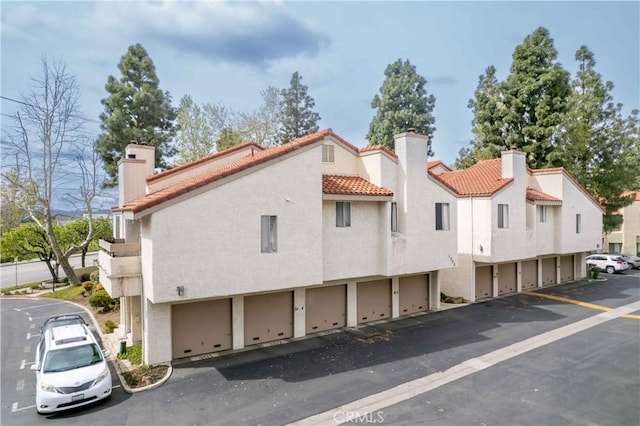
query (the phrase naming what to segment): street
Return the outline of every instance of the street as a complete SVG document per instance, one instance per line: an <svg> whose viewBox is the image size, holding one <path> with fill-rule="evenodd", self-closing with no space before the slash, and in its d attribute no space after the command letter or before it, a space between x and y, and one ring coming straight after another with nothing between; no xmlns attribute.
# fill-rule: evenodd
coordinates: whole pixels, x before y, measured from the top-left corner
<svg viewBox="0 0 640 426"><path fill-rule="evenodd" d="M1 280L1 288L24 284L48 280L51 280L51 274L44 262L36 260L14 263L3 263L0 270ZM73 255L71 258L71 265L76 268L81 267L81 255ZM97 259L97 252L87 254L85 261L86 266L92 266L94 259ZM61 267L59 271L61 277L65 276L64 272Z"/></svg>
<svg viewBox="0 0 640 426"><path fill-rule="evenodd" d="M254 425L359 423L464 425L469 424L511 425L566 424L640 424L640 271L629 271L622 275L603 275L605 280L564 284L448 310L298 340L288 344L255 349L222 357L204 357L174 363L172 378L157 389L129 395L120 388L115 375L113 398L97 405L52 416L37 416L34 407L34 377L29 368L37 340L37 330L46 317L56 314L76 312L81 308L58 301L2 299L0 305L2 318L2 425L25 425L58 423L68 425L165 425L240 424Z"/></svg>

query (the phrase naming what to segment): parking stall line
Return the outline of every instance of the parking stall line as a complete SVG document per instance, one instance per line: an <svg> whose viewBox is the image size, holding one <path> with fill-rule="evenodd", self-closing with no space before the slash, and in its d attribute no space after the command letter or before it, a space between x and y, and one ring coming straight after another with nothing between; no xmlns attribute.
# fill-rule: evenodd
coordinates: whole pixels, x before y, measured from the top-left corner
<svg viewBox="0 0 640 426"><path fill-rule="evenodd" d="M609 307L581 301L569 298L549 294L534 292L528 292L521 292L527 295L532 296L554 300L566 303L574 304L580 306L605 312L608 312L614 309ZM640 319L640 315L632 314L627 314L622 316L623 318L634 319Z"/></svg>
<svg viewBox="0 0 640 426"><path fill-rule="evenodd" d="M22 411L34 408L37 406L33 405L27 406L19 408L18 407L18 402L14 402L12 405L12 407L11 411L14 412Z"/></svg>
<svg viewBox="0 0 640 426"><path fill-rule="evenodd" d="M24 358L21 362L20 367L20 369L24 369L24 368L26 364L26 360Z"/></svg>

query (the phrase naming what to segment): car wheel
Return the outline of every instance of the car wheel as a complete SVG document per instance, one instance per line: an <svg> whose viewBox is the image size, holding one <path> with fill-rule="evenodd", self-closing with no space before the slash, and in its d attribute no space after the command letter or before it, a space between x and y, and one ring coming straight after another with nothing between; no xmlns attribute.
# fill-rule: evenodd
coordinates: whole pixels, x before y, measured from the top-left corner
<svg viewBox="0 0 640 426"><path fill-rule="evenodd" d="M607 266L606 268L606 272L610 274L612 274L616 271L615 270L613 266Z"/></svg>

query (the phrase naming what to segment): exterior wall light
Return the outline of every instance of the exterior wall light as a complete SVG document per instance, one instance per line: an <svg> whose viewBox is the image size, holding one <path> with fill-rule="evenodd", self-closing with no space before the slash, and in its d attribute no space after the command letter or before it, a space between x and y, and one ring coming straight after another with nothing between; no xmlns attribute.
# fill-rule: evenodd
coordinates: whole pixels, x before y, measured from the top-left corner
<svg viewBox="0 0 640 426"><path fill-rule="evenodd" d="M179 296L183 296L184 294L185 287L183 286L177 286L177 292Z"/></svg>

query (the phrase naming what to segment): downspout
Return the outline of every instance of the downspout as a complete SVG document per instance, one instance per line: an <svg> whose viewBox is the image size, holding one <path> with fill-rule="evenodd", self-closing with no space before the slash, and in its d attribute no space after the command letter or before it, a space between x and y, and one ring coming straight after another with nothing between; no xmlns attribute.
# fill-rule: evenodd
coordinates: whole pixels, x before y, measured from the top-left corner
<svg viewBox="0 0 640 426"><path fill-rule="evenodd" d="M471 258L470 277L471 294L473 295L474 303L475 301L475 294L474 265L473 256L474 248L474 227L473 204L473 195L470 198L471 207L470 212L471 210L471 249L470 254Z"/></svg>

